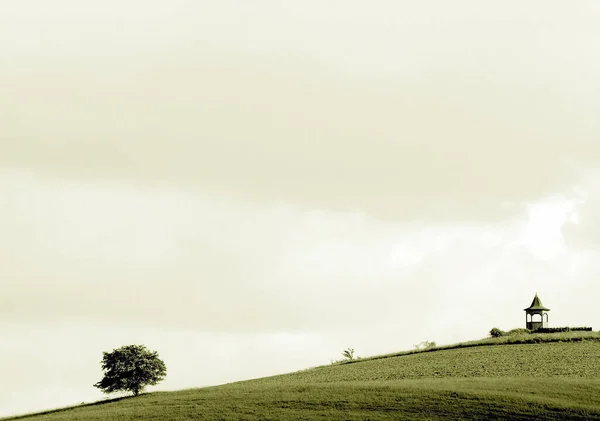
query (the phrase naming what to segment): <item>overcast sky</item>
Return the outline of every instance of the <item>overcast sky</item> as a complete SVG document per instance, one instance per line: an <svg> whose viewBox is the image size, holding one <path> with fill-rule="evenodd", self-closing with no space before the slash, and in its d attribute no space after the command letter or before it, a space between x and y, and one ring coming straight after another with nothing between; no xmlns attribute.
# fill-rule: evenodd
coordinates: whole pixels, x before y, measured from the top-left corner
<svg viewBox="0 0 600 421"><path fill-rule="evenodd" d="M0 416L103 398L91 385L99 380L101 352L138 342L158 351L168 367L168 377L155 391L216 384L330 363L348 346L365 356L408 349L424 339L443 344L481 338L494 326L506 329L524 326L524 311L537 291L550 312L550 324L600 327L597 305L600 291L600 7L596 1L296 1L0 0L0 373Z"/></svg>

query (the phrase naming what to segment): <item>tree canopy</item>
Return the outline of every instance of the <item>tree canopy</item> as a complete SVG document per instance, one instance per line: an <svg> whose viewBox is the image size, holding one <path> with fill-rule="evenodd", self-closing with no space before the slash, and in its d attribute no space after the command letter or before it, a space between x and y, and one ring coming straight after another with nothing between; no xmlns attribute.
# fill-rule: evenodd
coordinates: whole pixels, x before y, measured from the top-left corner
<svg viewBox="0 0 600 421"><path fill-rule="evenodd" d="M101 364L104 374L102 380L93 385L106 393L110 393L120 391L125 391L132 392L136 397L147 385L154 385L163 380L166 375L166 365L158 356L158 352L149 350L143 345L127 345L109 352L104 352Z"/></svg>

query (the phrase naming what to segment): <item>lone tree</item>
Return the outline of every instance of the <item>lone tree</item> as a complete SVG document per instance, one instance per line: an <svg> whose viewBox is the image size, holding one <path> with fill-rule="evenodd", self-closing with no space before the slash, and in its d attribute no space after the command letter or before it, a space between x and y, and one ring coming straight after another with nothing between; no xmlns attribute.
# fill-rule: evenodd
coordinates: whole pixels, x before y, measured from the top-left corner
<svg viewBox="0 0 600 421"><path fill-rule="evenodd" d="M110 393L120 391L132 392L135 397L149 385L154 385L163 380L166 375L166 368L165 364L158 356L157 352L148 350L144 345L128 345L114 350L111 352L104 352L101 363L104 374L103 380L93 385L106 393Z"/></svg>

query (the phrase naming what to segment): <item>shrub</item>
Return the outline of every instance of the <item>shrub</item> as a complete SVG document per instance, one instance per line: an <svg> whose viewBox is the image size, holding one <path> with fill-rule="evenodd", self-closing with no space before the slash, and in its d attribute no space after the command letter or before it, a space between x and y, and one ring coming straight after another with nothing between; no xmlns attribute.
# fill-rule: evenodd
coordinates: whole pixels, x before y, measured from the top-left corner
<svg viewBox="0 0 600 421"><path fill-rule="evenodd" d="M529 334L532 332L528 329L522 328L514 328L516 329L512 329L509 331L505 333L510 336L510 335Z"/></svg>
<svg viewBox="0 0 600 421"><path fill-rule="evenodd" d="M354 360L355 357L354 356L355 350L352 348L348 348L342 352L342 356L347 360Z"/></svg>
<svg viewBox="0 0 600 421"><path fill-rule="evenodd" d="M489 333L491 337L499 337L507 335L505 334L507 333L503 331L498 328L495 327L491 329Z"/></svg>
<svg viewBox="0 0 600 421"><path fill-rule="evenodd" d="M414 348L417 350L425 350L434 348L437 346L435 342L433 341L423 341L418 344L414 345Z"/></svg>

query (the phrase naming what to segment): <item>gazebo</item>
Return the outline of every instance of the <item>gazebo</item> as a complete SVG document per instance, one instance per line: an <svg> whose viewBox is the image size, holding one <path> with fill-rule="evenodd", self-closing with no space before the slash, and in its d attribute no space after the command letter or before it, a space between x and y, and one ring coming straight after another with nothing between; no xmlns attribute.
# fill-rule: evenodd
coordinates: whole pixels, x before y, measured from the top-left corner
<svg viewBox="0 0 600 421"><path fill-rule="evenodd" d="M536 294L530 306L524 310L526 313L526 328L532 330L540 328L544 328L548 327L548 313L549 309L543 306L540 299L536 292Z"/></svg>

